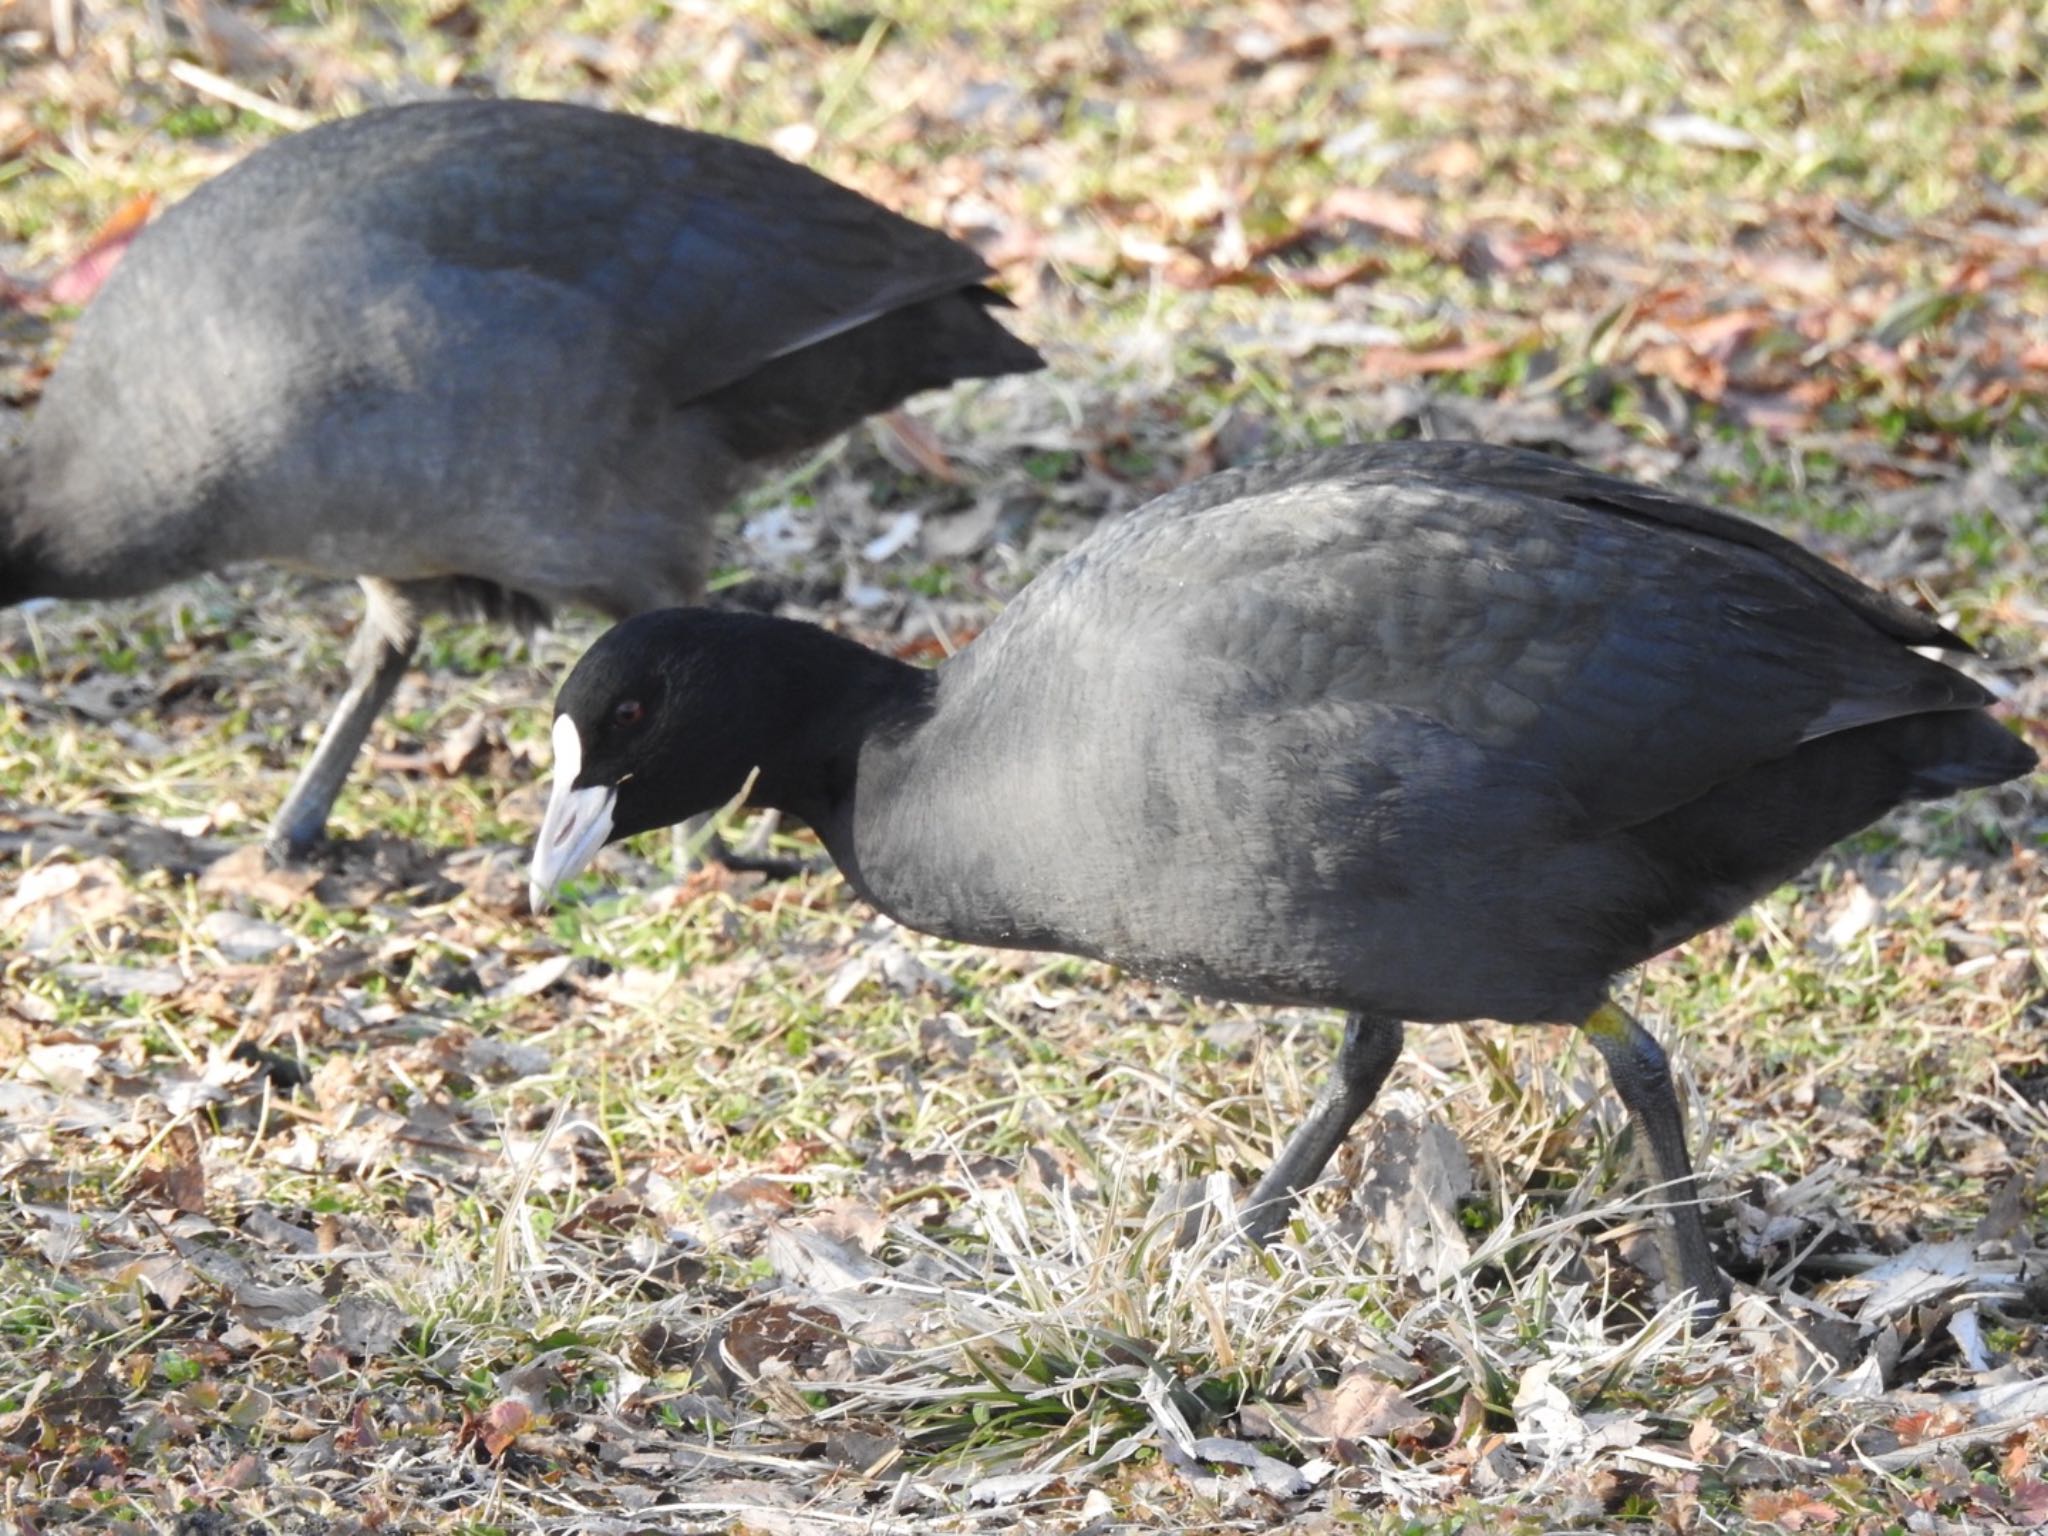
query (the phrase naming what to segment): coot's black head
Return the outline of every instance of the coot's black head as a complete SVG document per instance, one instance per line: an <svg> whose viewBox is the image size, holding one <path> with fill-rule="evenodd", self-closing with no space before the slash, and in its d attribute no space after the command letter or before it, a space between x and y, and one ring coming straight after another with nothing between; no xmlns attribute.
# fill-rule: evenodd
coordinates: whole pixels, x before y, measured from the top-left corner
<svg viewBox="0 0 2048 1536"><path fill-rule="evenodd" d="M815 823L847 782L862 734L900 698L917 696L925 674L809 624L747 613L678 609L640 615L613 627L583 656L558 694L552 734L556 775L529 871L533 909L542 910L555 887L585 866L605 843L726 806L753 782L746 804L784 809Z"/></svg>

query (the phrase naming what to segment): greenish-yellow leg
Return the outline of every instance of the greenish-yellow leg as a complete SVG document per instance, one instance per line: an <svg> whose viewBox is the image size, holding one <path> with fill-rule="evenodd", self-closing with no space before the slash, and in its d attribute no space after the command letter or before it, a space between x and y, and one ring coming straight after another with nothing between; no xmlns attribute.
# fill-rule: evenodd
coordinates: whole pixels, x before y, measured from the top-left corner
<svg viewBox="0 0 2048 1536"><path fill-rule="evenodd" d="M1618 1094L1648 1146L1669 1210L1677 1283L1693 1291L1700 1316L1715 1316L1727 1307L1729 1290L1712 1254L1700 1212L1696 1180L1685 1142L1684 1130L1665 1052L1629 1013L1610 998L1580 1025L1603 1055Z"/></svg>

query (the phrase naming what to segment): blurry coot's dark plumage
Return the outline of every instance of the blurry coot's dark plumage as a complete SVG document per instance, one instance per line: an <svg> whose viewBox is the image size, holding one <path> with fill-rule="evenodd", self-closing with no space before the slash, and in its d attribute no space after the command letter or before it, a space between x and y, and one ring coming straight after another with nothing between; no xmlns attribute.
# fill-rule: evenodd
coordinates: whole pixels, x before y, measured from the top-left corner
<svg viewBox="0 0 2048 1536"><path fill-rule="evenodd" d="M18 450L0 466L0 600L131 595L246 560L361 580L369 600L349 690L275 826L275 840L297 852L316 838L364 735L406 668L422 611L455 603L534 621L556 604L584 603L617 617L694 600L704 589L713 515L761 464L820 441L922 389L1040 367L1040 357L992 317L987 264L965 246L758 147L626 116L547 102L467 100L410 105L327 124L269 145L176 205L140 236L81 321Z"/></svg>
<svg viewBox="0 0 2048 1536"><path fill-rule="evenodd" d="M1982 687L1915 648L1968 649L1938 625L1757 525L1652 489L1537 455L1465 443L1364 446L1210 476L1112 525L1038 579L967 650L926 672L793 621L683 610L640 616L608 632L579 663L557 699L555 784L533 863L536 903L604 842L726 803L758 768L751 801L806 818L858 892L905 924L950 938L1092 955L1202 994L1256 1003L1330 1005L1351 1014L1333 1083L1249 1200L1245 1228L1267 1240L1374 1096L1400 1048L1401 1021L1576 1022L1596 1041L1674 1199L1678 1278L1711 1308L1726 1294L1705 1235L1667 1064L1656 1044L1608 995L1615 974L1732 915L1834 843L1901 803L2003 781L2029 770L2036 755L1988 714Z"/></svg>

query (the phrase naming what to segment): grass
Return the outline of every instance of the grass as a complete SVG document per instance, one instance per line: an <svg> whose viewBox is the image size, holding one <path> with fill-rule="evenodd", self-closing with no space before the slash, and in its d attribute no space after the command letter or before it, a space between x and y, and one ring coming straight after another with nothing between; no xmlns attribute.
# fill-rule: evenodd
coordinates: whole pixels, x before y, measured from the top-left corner
<svg viewBox="0 0 2048 1536"><path fill-rule="evenodd" d="M1723 1250L1744 1291L1732 1322L1699 1339L1660 1300L1635 1145L1592 1052L1559 1030L1419 1029L1383 1103L1273 1254L1232 1258L1175 1239L1259 1170L1320 1084L1333 1020L1212 1006L1067 958L956 949L892 927L823 875L778 884L686 874L662 835L614 852L544 921L523 914L521 853L538 815L548 692L596 626L578 615L532 650L481 628L435 628L336 818L359 855L313 890L204 869L264 825L334 689L355 608L349 595L252 572L133 602L0 616L0 1061L0 1480L23 1530L1118 1530L1989 1529L2048 1515L2039 1397L1999 1406L2045 1374L2037 1189L2044 1141L2044 821L2037 783L1890 821L1734 922L1644 969L1633 1005L1674 1048ZM1830 6L1343 6L603 4L308 4L237 7L280 64L193 32L185 8L90 8L77 60L16 44L0 163L0 267L47 274L137 192L175 197L278 129L169 73L180 58L313 116L450 83L603 102L766 141L990 251L1051 373L918 402L961 477L938 485L867 428L764 489L730 520L719 568L884 644L961 638L1101 518L1212 464L1384 433L1479 432L1673 480L1770 521L1958 619L2026 728L2041 730L2047 285L2027 239L2043 218L2044 35L2025 12ZM0 310L0 394L26 402L69 317ZM1859 1277L1960 1240L1971 1272L1895 1311ZM277 956L236 960L221 913L283 929ZM907 510L924 533L885 562L858 552ZM772 513L810 541L784 556L741 529ZM943 556L934 541L994 509L988 533ZM474 750L451 772L437 754L475 724Z"/></svg>

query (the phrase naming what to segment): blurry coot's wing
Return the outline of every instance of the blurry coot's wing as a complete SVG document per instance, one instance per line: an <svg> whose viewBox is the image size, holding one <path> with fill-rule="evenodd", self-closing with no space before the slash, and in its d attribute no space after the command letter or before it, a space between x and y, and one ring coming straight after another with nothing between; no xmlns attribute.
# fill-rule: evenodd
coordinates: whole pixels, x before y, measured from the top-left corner
<svg viewBox="0 0 2048 1536"><path fill-rule="evenodd" d="M612 114L524 101L493 104L518 112L518 139L484 112L457 117L440 129L448 139L421 172L446 178L455 204L472 217L458 219L446 200L426 236L436 257L487 267L513 265L580 290L641 323L644 342L662 355L661 374L670 402L679 405L714 392L778 357L811 346L895 310L984 282L991 270L969 247L761 147Z"/></svg>
<svg viewBox="0 0 2048 1536"><path fill-rule="evenodd" d="M977 285L992 274L972 249L760 147L594 109L533 101L458 101L415 104L328 123L282 141L197 190L189 201L197 209L240 201L244 227L320 230L333 240L374 239L382 261L396 268L409 248L429 259L440 283L465 269L493 277L512 271L548 284L604 313L661 360L657 371L670 403L683 405L745 377L763 364L921 300Z"/></svg>
<svg viewBox="0 0 2048 1536"><path fill-rule="evenodd" d="M1591 826L1625 826L1663 813L1811 738L1902 715L1980 705L1988 696L1964 676L1912 652L1924 620L1857 585L1849 592L1763 541L1721 536L1721 514L1696 526L1481 481L1423 460L1396 471L1396 456L1348 449L1276 473L1255 468L1163 498L1095 538L1024 593L985 638L1058 632L1060 646L1131 669L1162 660L1189 707L1239 719L1297 711L1354 711L1365 763L1391 709L1420 729L1450 729L1518 778L1549 780Z"/></svg>

